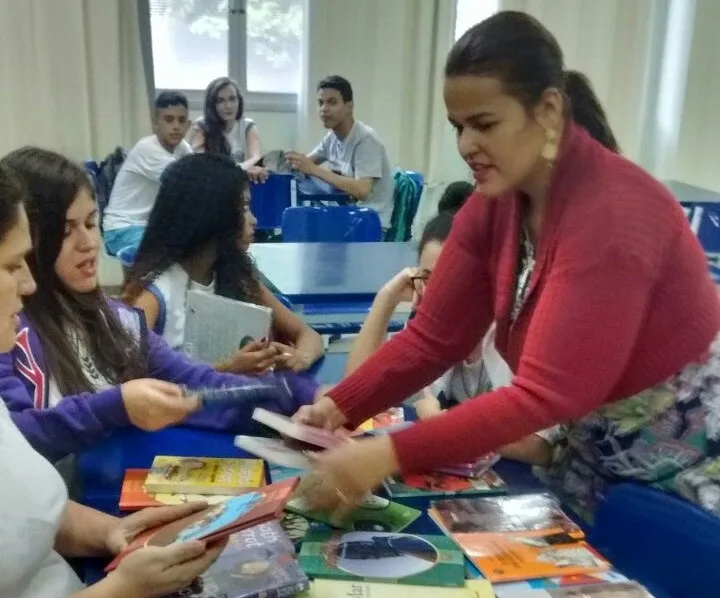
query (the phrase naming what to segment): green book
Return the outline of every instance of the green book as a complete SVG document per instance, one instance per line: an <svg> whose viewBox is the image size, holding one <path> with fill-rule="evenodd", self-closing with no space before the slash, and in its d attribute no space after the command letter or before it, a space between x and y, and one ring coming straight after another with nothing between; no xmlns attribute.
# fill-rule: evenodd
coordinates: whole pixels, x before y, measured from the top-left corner
<svg viewBox="0 0 720 598"><path fill-rule="evenodd" d="M431 536L384 532L311 530L303 543L299 557L300 566L309 577L348 580L360 580L409 585L460 587L465 586L464 557L452 540L445 536Z"/></svg>
<svg viewBox="0 0 720 598"><path fill-rule="evenodd" d="M341 529L355 531L378 531L397 532L404 529L421 516L421 511L371 494L343 521L332 520L330 512L308 509L303 499L296 496L286 504L285 510L291 513L295 513L312 520L328 524Z"/></svg>
<svg viewBox="0 0 720 598"><path fill-rule="evenodd" d="M392 498L435 497L466 496L476 496L505 494L507 490L504 480L492 470L487 470L477 478L466 478L443 473L419 474L409 475L405 477L397 476L387 478L383 485L388 494Z"/></svg>

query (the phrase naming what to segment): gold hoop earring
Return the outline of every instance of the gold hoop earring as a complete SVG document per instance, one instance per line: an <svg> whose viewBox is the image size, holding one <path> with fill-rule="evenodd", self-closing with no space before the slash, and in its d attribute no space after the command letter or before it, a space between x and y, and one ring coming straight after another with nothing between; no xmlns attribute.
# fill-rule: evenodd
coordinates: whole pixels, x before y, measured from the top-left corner
<svg viewBox="0 0 720 598"><path fill-rule="evenodd" d="M551 129L545 130L546 141L541 150L541 155L547 162L554 162L557 157L558 152L557 133Z"/></svg>

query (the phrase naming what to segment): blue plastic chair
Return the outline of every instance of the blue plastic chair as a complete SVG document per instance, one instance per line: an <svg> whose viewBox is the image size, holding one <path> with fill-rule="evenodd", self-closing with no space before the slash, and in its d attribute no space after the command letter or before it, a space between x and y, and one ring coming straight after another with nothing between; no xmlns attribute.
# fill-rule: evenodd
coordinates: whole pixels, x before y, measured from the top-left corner
<svg viewBox="0 0 720 598"><path fill-rule="evenodd" d="M375 242L382 241L382 229L378 213L372 209L353 206L298 206L285 209L282 220L282 236L284 242Z"/></svg>
<svg viewBox="0 0 720 598"><path fill-rule="evenodd" d="M293 175L280 173L272 173L264 183L250 183L250 208L257 220L257 230L273 230L280 227L284 210L291 206Z"/></svg>
<svg viewBox="0 0 720 598"><path fill-rule="evenodd" d="M720 518L679 498L642 485L625 483L612 488L597 510L594 524L587 539L622 573L643 583L658 598L692 598L717 595L720 587Z"/></svg>

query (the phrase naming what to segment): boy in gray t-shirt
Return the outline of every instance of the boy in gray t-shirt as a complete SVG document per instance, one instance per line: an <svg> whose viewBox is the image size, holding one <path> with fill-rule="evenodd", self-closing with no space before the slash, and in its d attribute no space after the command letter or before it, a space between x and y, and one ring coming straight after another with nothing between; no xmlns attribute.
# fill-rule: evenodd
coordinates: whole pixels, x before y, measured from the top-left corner
<svg viewBox="0 0 720 598"><path fill-rule="evenodd" d="M360 201L362 205L378 212L383 230L389 229L394 203L394 182L392 170L385 148L374 130L353 117L353 95L350 83L342 77L331 76L322 80L318 85L319 114L323 124L329 131L315 149L307 156L297 152L288 152L286 156L293 167L304 173L321 179ZM327 162L328 169L318 166Z"/></svg>

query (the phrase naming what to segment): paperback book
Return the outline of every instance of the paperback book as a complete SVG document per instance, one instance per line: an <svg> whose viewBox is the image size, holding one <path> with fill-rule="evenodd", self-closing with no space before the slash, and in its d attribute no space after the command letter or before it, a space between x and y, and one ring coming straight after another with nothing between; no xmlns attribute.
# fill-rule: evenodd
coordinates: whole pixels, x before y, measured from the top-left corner
<svg viewBox="0 0 720 598"><path fill-rule="evenodd" d="M495 584L494 588L497 598L514 598L525 595L525 592L539 590L549 590L559 588L570 588L578 586L583 586L625 583L629 581L627 577L615 571L610 570L602 573L577 575L567 575L558 577L542 578L530 580Z"/></svg>
<svg viewBox="0 0 720 598"><path fill-rule="evenodd" d="M476 478L470 478L442 473L416 474L402 476L398 475L387 478L384 483L384 487L388 494L392 498L433 497L452 496L489 495L504 494L507 490L504 480L492 470L488 470Z"/></svg>
<svg viewBox="0 0 720 598"><path fill-rule="evenodd" d="M369 495L359 506L342 521L337 521L332 518L332 513L319 510L310 510L301 496L294 496L285 506L286 511L299 514L309 519L331 525L340 529L359 531L370 531L397 532L404 529L421 516L421 511L374 495Z"/></svg>
<svg viewBox="0 0 720 598"><path fill-rule="evenodd" d="M309 577L348 580L360 580L413 585L463 587L465 583L463 556L450 539L444 536L426 536L383 532L311 530L303 543L299 558L300 565Z"/></svg>
<svg viewBox="0 0 720 598"><path fill-rule="evenodd" d="M270 464L301 470L308 470L311 466L311 462L306 452L289 446L281 439L247 436L236 436L234 440L235 446L265 460Z"/></svg>
<svg viewBox="0 0 720 598"><path fill-rule="evenodd" d="M225 495L235 495L264 485L264 465L261 459L240 459L193 457L156 456L148 473L144 484L147 492L152 494L161 493L186 493L206 495L218 494Z"/></svg>
<svg viewBox="0 0 720 598"><path fill-rule="evenodd" d="M235 533L230 536L227 546L213 565L189 587L171 596L171 598L279 598L293 595L309 588L309 580L296 561L294 548L278 522L271 521Z"/></svg>
<svg viewBox="0 0 720 598"><path fill-rule="evenodd" d="M534 590L529 590L513 595L516 598L652 598L651 594L642 586L634 582L622 582L615 584L612 583L561 588Z"/></svg>
<svg viewBox="0 0 720 598"><path fill-rule="evenodd" d="M271 428L282 435L300 442L306 444L325 449L331 448L348 441L347 437L342 436L334 432L301 424L294 422L288 417L272 412L262 408L255 408L253 412L252 419Z"/></svg>
<svg viewBox="0 0 720 598"><path fill-rule="evenodd" d="M311 583L311 589L297 598L398 598L398 586L394 584L357 581L348 581L317 579ZM430 587L414 586L408 594L415 598L495 598L492 585L484 579L475 581L468 581L464 587Z"/></svg>
<svg viewBox="0 0 720 598"><path fill-rule="evenodd" d="M125 474L121 489L118 508L122 511L134 511L149 507L168 505L181 505L189 502L204 501L211 505L226 501L234 495L206 495L186 493L160 493L154 494L148 493L145 487L145 480L149 471L145 469L128 469Z"/></svg>
<svg viewBox="0 0 720 598"><path fill-rule="evenodd" d="M129 544L125 551L119 554L107 567L106 571L114 570L122 559L130 552L144 546L166 546L176 542L192 540L204 540L208 542L226 537L235 532L281 517L283 509L298 484L299 479L293 479L250 491L186 517L144 532Z"/></svg>

